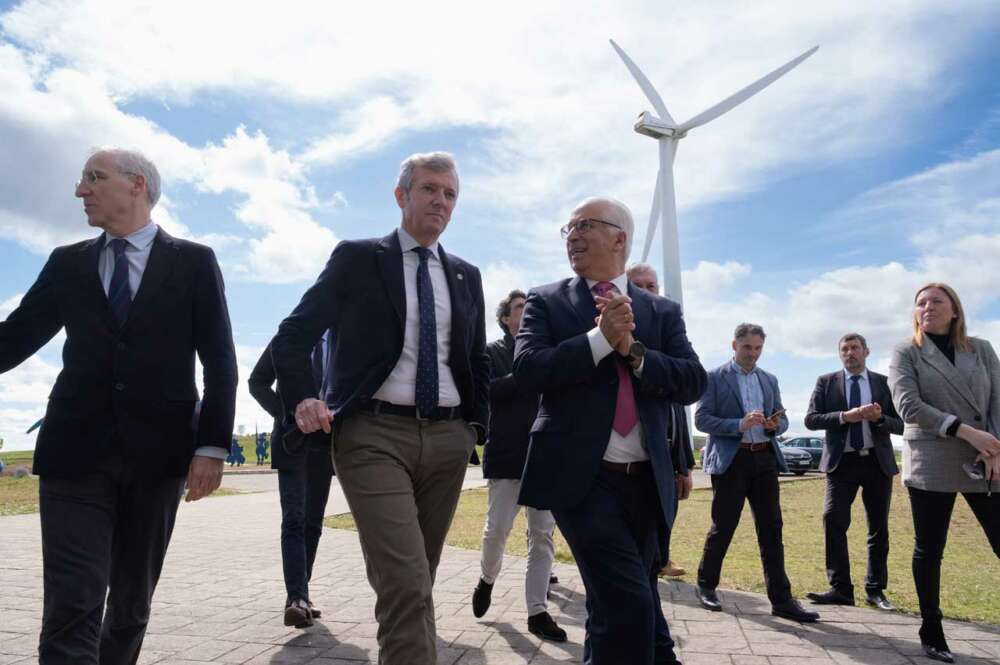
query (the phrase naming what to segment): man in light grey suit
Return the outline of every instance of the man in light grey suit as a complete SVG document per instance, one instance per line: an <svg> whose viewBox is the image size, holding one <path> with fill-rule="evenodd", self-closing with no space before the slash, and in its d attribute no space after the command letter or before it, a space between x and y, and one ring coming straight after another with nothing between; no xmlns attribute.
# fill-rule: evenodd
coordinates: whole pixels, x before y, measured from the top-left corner
<svg viewBox="0 0 1000 665"><path fill-rule="evenodd" d="M788 469L775 437L788 428L776 377L756 366L763 349L766 334L760 325L743 323L736 327L732 344L734 359L708 373L708 386L699 403L695 418L696 427L709 435L703 459L704 472L710 474L713 489L712 524L707 536L698 573L697 593L702 607L719 612L722 607L715 590L719 582L723 560L740 519L744 503L749 500L754 519L772 614L801 622L815 622L819 617L818 613L807 611L792 597L790 583L785 572L778 473Z"/></svg>

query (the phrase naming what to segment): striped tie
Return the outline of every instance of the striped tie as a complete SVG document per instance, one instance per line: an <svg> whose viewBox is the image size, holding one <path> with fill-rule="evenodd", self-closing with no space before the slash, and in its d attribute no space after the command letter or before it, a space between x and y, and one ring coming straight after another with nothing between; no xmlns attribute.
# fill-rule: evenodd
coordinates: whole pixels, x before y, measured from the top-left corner
<svg viewBox="0 0 1000 665"><path fill-rule="evenodd" d="M419 321L418 351L415 396L415 403L422 417L429 417L438 404L439 392L438 357L435 305L433 286L430 276L428 261L432 254L429 249L419 246L413 249L419 256L419 263L417 273L417 286Z"/></svg>
<svg viewBox="0 0 1000 665"><path fill-rule="evenodd" d="M114 254L114 267L108 292L108 296L112 314L119 329L123 327L127 319L129 308L131 303L132 295L128 277L128 262L124 252L128 242L124 239L116 238L111 240L110 244Z"/></svg>

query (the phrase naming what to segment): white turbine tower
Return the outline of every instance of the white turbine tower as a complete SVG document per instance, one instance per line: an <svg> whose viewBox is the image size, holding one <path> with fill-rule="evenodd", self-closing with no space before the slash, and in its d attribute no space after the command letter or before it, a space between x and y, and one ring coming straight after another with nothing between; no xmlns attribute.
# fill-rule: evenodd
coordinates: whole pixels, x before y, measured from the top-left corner
<svg viewBox="0 0 1000 665"><path fill-rule="evenodd" d="M643 249L642 260L646 262L656 229L658 219L662 220L663 266L662 278L665 295L683 305L673 170L678 142L692 129L707 123L737 106L762 90L812 55L819 47L814 47L750 85L681 124L675 122L658 93L632 60L614 41L610 40L612 46L621 58L653 107L657 115L643 111L634 126L635 131L658 140L659 146L659 168L648 228Z"/></svg>

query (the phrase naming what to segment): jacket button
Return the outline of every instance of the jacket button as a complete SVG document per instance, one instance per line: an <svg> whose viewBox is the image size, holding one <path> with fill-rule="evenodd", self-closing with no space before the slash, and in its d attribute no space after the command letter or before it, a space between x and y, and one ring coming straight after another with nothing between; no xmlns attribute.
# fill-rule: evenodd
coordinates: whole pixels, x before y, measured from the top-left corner
<svg viewBox="0 0 1000 665"><path fill-rule="evenodd" d="M119 382L114 385L115 390L119 391L123 391L125 387L124 383Z"/></svg>
<svg viewBox="0 0 1000 665"><path fill-rule="evenodd" d="M982 419L983 418L979 415L975 415L974 418L974 419L976 422L980 422Z"/></svg>

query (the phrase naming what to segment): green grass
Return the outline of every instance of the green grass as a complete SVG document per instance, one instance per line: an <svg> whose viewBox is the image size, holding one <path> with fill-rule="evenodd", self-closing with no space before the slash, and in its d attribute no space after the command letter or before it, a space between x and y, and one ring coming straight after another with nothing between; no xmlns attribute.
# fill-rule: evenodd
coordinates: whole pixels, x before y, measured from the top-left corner
<svg viewBox="0 0 1000 665"><path fill-rule="evenodd" d="M0 476L0 517L38 512L38 497L39 485L37 477L29 475L21 478L16 478L12 476ZM210 497L227 496L243 493L241 491L229 488L219 488Z"/></svg>
<svg viewBox="0 0 1000 665"><path fill-rule="evenodd" d="M0 452L0 458L7 467L25 466L30 468L33 460L33 451L28 450L26 451L16 451Z"/></svg>
<svg viewBox="0 0 1000 665"><path fill-rule="evenodd" d="M1000 578L1000 562L993 553L980 526L962 498L957 498L942 569L942 609L946 617L1000 624L1000 605L997 601L997 582ZM807 591L822 591L828 588L825 572L822 516L825 484L818 476L813 480L783 483L781 487L784 524L786 567L795 595L802 598ZM913 527L908 497L897 476L895 483L890 518L889 584L886 595L903 611L918 613L918 606L911 573ZM691 498L682 503L672 539L672 559L689 571L684 580L692 583L710 522L711 490L693 491ZM721 587L764 593L763 576L750 510L745 507L742 520L725 559ZM487 503L486 489L464 491L447 540L449 545L479 550ZM854 505L849 543L856 593L863 593L863 578L866 561L866 524L860 495ZM522 512L515 523L506 551L512 555L526 556L526 539L517 535L525 533L526 523ZM556 560L573 563L571 554L563 538L556 534ZM327 518L326 525L335 528L355 528L350 514Z"/></svg>

